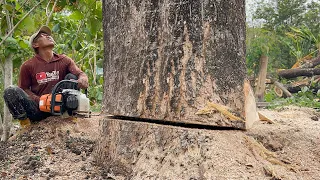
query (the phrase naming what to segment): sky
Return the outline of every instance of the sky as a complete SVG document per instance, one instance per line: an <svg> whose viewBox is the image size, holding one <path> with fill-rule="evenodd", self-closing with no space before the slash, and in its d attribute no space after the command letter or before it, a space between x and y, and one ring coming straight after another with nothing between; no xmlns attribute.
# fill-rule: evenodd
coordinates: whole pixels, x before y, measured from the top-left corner
<svg viewBox="0 0 320 180"><path fill-rule="evenodd" d="M258 20L253 21L252 16L252 15L255 11L257 8L257 4L262 0L246 0L246 20L250 25L259 26L261 23L261 21L256 21ZM267 3L268 0L266 0Z"/></svg>
<svg viewBox="0 0 320 180"><path fill-rule="evenodd" d="M263 0L245 0L246 4L246 16L247 20L246 20L249 25L260 26L262 21L256 20L253 21L252 16L252 15L255 11L257 8L258 3L262 1ZM320 0L307 0L308 3L313 2L311 1L315 2L319 2ZM270 2L273 0L264 0L264 2Z"/></svg>

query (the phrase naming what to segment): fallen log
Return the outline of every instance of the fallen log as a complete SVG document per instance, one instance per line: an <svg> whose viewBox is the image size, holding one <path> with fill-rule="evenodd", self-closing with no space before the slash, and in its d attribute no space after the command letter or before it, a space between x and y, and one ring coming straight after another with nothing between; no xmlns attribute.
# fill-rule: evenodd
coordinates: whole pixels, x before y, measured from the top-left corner
<svg viewBox="0 0 320 180"><path fill-rule="evenodd" d="M319 79L320 76L315 76L311 78L310 77L302 79L302 80L291 83L286 85L286 89L287 88L289 92L294 93L298 93L303 87L307 87L313 91L313 92L317 92L318 89L320 89L320 86L318 85Z"/></svg>
<svg viewBox="0 0 320 180"><path fill-rule="evenodd" d="M300 68L312 68L320 64L320 56L318 56L315 58L305 62L305 64L301 65Z"/></svg>
<svg viewBox="0 0 320 180"><path fill-rule="evenodd" d="M300 68L301 68L301 66L308 62L313 60L312 57L312 55L310 54L306 56L297 60L297 61L291 68L291 69Z"/></svg>
<svg viewBox="0 0 320 180"><path fill-rule="evenodd" d="M277 81L274 81L274 83L275 87L279 88L283 93L283 95L284 93L286 97L292 97L292 95L283 84Z"/></svg>
<svg viewBox="0 0 320 180"><path fill-rule="evenodd" d="M302 76L312 77L312 76L316 75L320 75L320 69L318 68L299 68L297 69L292 69L282 70L278 72L278 74L280 77L288 79L297 77Z"/></svg>
<svg viewBox="0 0 320 180"><path fill-rule="evenodd" d="M297 92L301 91L301 87L297 86L290 86L290 84L287 88L290 93L299 93Z"/></svg>

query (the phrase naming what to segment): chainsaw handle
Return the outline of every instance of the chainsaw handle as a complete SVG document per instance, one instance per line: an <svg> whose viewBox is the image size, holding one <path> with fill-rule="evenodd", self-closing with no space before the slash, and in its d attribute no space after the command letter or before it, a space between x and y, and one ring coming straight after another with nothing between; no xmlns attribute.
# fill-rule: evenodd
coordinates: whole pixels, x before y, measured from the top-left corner
<svg viewBox="0 0 320 180"><path fill-rule="evenodd" d="M74 87L77 87L78 82L73 80L63 80L61 81L60 81L54 86L52 90L51 105L51 114L54 115L62 115L62 108L63 102L56 102L56 96L61 93L63 89L61 89L61 86L64 84L69 84L67 83L74 84L73 88ZM60 112L55 112L54 109L55 106L60 106Z"/></svg>

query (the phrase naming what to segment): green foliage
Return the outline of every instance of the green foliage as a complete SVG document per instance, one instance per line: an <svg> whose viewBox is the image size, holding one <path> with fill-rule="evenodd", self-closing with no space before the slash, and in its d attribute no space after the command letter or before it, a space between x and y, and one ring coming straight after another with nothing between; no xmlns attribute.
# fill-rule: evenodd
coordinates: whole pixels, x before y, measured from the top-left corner
<svg viewBox="0 0 320 180"><path fill-rule="evenodd" d="M298 28L290 27L291 31L290 31L286 33L286 37L281 37L282 41L281 42L285 44L290 50L290 54L294 56L295 56L296 60L300 59L308 55L312 55L315 56L319 50L320 48L320 34L316 35L313 34L309 28L304 26L305 27Z"/></svg>
<svg viewBox="0 0 320 180"><path fill-rule="evenodd" d="M286 49L283 49L282 46L283 46L279 40L281 39L281 36L272 31L265 30L261 28L247 27L246 52L246 61L249 75L257 75L259 68L259 64L261 55L265 55L268 56L268 69L269 73L275 73L275 70L279 68L284 68L291 65L295 61L291 61L291 57Z"/></svg>
<svg viewBox="0 0 320 180"><path fill-rule="evenodd" d="M303 22L304 26L308 27L312 33L313 34L319 34L320 26L320 20L319 22L320 16L320 5L319 1L317 2L312 2L309 4L307 4L307 7L308 11L304 14L303 18Z"/></svg>
<svg viewBox="0 0 320 180"><path fill-rule="evenodd" d="M54 37L58 45L55 49L58 53L63 53L74 59L79 66L88 76L90 85L88 89L89 95L91 102L92 109L95 110L99 109L102 100L103 86L103 76L101 79L96 73L96 68L102 68L103 54L103 47L97 45L103 43L102 20L102 5L100 1L90 0L86 0L84 1L73 1L71 4L63 6L63 13L55 13L51 23L53 27Z"/></svg>
<svg viewBox="0 0 320 180"><path fill-rule="evenodd" d="M272 30L282 33L288 30L289 30L290 25L291 26L299 27L303 21L304 16L303 16L306 10L306 7L305 7L307 0L274 0L266 2L262 1L261 1L257 10L254 15L255 20L256 19L262 19L265 21L264 26L265 29Z"/></svg>
<svg viewBox="0 0 320 180"><path fill-rule="evenodd" d="M265 100L266 102L270 102L272 104L268 107L272 109L273 108L284 106L292 105L304 107L308 107L320 109L320 104L319 100L320 96L320 93L315 93L310 90L308 90L310 89L306 87L297 93L293 94L293 97L287 98L281 98L277 97L277 96L273 90L269 91L265 96Z"/></svg>
<svg viewBox="0 0 320 180"><path fill-rule="evenodd" d="M297 60L306 56L307 55L317 56L316 52L319 48L320 26L320 2L308 2L305 0L274 0L266 2L262 0L258 3L258 7L254 15L253 15L255 19L259 19L263 21L262 28L255 28L259 32L264 32L256 35L254 39L257 43L247 44L247 60L249 71L253 71L251 64L252 58L258 61L259 49L266 41L268 42L269 52L268 54L270 63L272 67L269 67L269 71L273 72L276 69L291 68ZM246 36L252 39L250 36L250 31L248 31ZM256 49L253 51L250 49Z"/></svg>

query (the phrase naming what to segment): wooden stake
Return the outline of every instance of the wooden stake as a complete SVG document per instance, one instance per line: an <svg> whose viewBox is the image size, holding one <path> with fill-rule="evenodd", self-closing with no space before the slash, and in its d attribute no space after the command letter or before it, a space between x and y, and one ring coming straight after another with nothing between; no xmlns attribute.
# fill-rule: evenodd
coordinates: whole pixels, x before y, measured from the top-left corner
<svg viewBox="0 0 320 180"><path fill-rule="evenodd" d="M267 72L268 58L267 56L263 55L262 55L260 59L260 68L259 73L258 80L255 93L256 97L258 100L259 101L263 101L264 99L264 95L266 84L265 86Z"/></svg>

